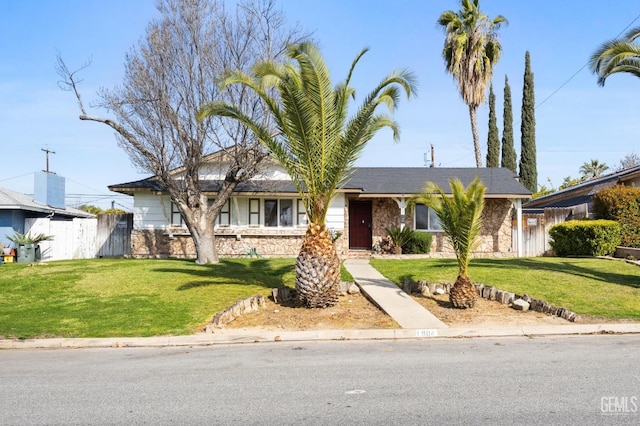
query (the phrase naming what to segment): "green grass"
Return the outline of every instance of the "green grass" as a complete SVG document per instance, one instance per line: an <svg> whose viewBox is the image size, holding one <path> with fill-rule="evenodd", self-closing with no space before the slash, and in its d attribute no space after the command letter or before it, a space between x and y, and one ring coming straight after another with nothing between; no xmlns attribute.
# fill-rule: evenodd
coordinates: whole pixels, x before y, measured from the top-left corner
<svg viewBox="0 0 640 426"><path fill-rule="evenodd" d="M0 336L21 338L42 337L95 337L173 335L190 334L202 328L215 314L241 299L258 294L268 294L272 288L284 285L295 286L295 259L255 259L223 260L218 265L196 265L193 261L175 260L93 259L40 263L32 267L24 264L3 264L0 268Z"/></svg>
<svg viewBox="0 0 640 426"><path fill-rule="evenodd" d="M6 338L61 337L122 337L189 334L201 329L214 315L240 299L259 294L268 294L272 288L284 285L295 286L295 259L226 259L217 265L196 265L193 261L173 260L92 259L41 263L31 267L24 264L3 264L0 268L0 335ZM640 268L623 262L594 259L537 258L533 259L473 259L470 272L474 281L520 294L526 294L572 310L580 314L607 318L640 320ZM371 264L396 283L406 278L436 282L455 281L457 268L454 259L373 260ZM353 280L342 266L342 280Z"/></svg>
<svg viewBox="0 0 640 426"><path fill-rule="evenodd" d="M500 289L545 300L549 303L569 309L579 314L612 319L625 319L640 320L640 267L619 261L589 258L523 258L521 259L475 259L471 261L469 273L474 282L495 286ZM401 283L404 279L423 280L431 282L454 282L457 275L456 259L426 259L394 260L372 259L371 264L385 276L396 283Z"/></svg>

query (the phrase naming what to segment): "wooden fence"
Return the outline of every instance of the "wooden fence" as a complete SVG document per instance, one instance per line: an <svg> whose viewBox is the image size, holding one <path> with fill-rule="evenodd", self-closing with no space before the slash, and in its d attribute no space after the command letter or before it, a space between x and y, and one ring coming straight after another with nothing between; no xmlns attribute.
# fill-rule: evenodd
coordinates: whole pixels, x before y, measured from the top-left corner
<svg viewBox="0 0 640 426"><path fill-rule="evenodd" d="M75 218L71 220L53 220L49 218L25 218L25 232L36 234L42 233L46 235L52 235L55 239L40 243L41 260L45 261L54 260L77 259L101 257L121 257L131 254L130 239L133 223L133 215L128 213L123 215L100 215L96 218Z"/></svg>
<svg viewBox="0 0 640 426"><path fill-rule="evenodd" d="M541 256L551 250L549 234L550 227L558 223L565 222L572 212L572 208L546 208L543 213L523 213L522 219L523 225L523 257L530 257ZM517 248L518 244L517 222L515 218L512 221L512 247Z"/></svg>
<svg viewBox="0 0 640 426"><path fill-rule="evenodd" d="M97 254L98 257L121 257L131 254L131 234L133 226L133 214L102 214L98 215L97 232L97 245L98 249Z"/></svg>

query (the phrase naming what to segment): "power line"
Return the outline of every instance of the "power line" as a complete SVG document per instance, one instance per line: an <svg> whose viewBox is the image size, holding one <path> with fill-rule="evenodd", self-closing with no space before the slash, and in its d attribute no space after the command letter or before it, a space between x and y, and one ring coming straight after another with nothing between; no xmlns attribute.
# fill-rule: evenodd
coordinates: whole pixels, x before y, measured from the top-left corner
<svg viewBox="0 0 640 426"><path fill-rule="evenodd" d="M533 108L537 109L539 107L552 97L563 88L571 81L585 68L589 65L589 61L588 61L573 74L559 87L540 102ZM618 33L614 38L618 38L640 18L640 14L638 14L627 26Z"/></svg>

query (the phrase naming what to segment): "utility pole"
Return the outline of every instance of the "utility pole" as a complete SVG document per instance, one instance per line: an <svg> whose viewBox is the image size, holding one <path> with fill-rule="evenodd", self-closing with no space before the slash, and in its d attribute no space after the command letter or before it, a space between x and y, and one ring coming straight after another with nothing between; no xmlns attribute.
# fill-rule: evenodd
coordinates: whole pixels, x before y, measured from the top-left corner
<svg viewBox="0 0 640 426"><path fill-rule="evenodd" d="M435 167L435 152L433 144L431 144L431 163L430 167L433 168Z"/></svg>
<svg viewBox="0 0 640 426"><path fill-rule="evenodd" d="M55 154L55 151L54 151L47 149L43 148L40 150L46 153L46 170L43 171L47 173L52 173L49 169L49 154Z"/></svg>

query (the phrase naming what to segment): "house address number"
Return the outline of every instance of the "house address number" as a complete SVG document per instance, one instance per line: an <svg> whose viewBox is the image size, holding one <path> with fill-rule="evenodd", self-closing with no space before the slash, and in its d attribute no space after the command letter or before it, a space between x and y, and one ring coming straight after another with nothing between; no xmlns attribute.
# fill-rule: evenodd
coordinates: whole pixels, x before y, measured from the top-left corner
<svg viewBox="0 0 640 426"><path fill-rule="evenodd" d="M437 329L418 329L420 330L416 330L416 337L437 337L438 333Z"/></svg>

